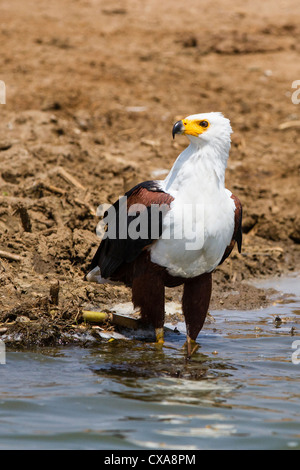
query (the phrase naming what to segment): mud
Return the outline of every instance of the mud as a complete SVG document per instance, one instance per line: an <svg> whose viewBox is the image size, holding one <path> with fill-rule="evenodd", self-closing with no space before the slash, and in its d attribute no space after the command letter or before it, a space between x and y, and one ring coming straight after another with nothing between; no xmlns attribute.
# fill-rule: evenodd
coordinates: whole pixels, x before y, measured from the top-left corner
<svg viewBox="0 0 300 470"><path fill-rule="evenodd" d="M83 278L99 241L95 233L97 222L96 209L99 204L112 202L138 181L163 177L187 142L183 136L172 142L171 129L177 119L197 112L220 111L230 118L234 132L230 159L226 176L226 186L240 198L244 209L242 254L235 253L215 273L211 308L249 309L267 305L271 300L268 291L255 288L250 281L262 277L278 276L289 271L299 271L300 248L299 183L300 105L292 103L292 82L299 79L300 17L297 2L231 2L217 1L203 9L198 1L186 6L179 2L151 0L146 5L135 0L104 2L92 0L40 2L14 0L1 6L1 79L6 83L6 105L1 105L0 136L0 332L10 344L39 345L80 341L93 331L82 323L81 312L83 307L109 309L115 302L130 301L130 291L124 287L98 286L86 283ZM59 302L56 306L49 293L52 282L59 282ZM167 290L167 301L179 300L181 289Z"/></svg>

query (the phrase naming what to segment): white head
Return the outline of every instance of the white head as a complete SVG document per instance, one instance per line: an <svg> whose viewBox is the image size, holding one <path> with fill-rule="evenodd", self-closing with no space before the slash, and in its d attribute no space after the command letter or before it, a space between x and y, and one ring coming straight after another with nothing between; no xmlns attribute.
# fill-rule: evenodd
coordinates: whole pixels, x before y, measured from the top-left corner
<svg viewBox="0 0 300 470"><path fill-rule="evenodd" d="M191 115L175 123L172 133L174 138L176 134L182 134L187 135L192 144L201 147L208 144L216 149L226 151L224 152L229 152L230 144L231 140L230 137L232 130L229 119L225 118L221 112L212 112L210 113L206 113Z"/></svg>

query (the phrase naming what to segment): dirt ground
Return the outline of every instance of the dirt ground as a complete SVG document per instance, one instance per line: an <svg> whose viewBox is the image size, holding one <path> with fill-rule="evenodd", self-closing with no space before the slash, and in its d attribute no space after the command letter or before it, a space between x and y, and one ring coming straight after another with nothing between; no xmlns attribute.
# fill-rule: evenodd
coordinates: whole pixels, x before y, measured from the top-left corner
<svg viewBox="0 0 300 470"><path fill-rule="evenodd" d="M41 345L68 342L66 334L85 330L80 315L83 307L107 309L114 303L130 300L130 291L124 287L99 286L85 282L83 278L99 241L95 233L97 222L96 209L99 204L113 202L138 181L163 178L180 152L188 144L184 136L171 140L172 124L181 117L200 112L221 111L230 119L234 131L225 185L241 199L244 209L242 254L235 253L215 272L211 309L254 308L266 305L270 301L268 293L251 285L251 280L300 270L300 244L299 186L300 106L292 103L292 83L300 77L300 14L298 1L216 1L212 3L194 2L119 0L75 0L32 1L11 0L0 3L1 29L0 79L6 83L6 105L0 104L0 333L10 344ZM50 287L58 281L60 286L58 307L50 294ZM167 290L167 300L179 300L180 289Z"/></svg>

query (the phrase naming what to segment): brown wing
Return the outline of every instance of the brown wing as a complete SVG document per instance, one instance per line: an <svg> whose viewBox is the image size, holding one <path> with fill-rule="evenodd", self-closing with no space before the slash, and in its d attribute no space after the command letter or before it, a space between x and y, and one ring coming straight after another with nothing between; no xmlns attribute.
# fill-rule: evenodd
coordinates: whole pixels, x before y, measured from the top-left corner
<svg viewBox="0 0 300 470"><path fill-rule="evenodd" d="M110 208L111 214L104 214L108 219L105 235L91 263L90 270L98 266L100 267L101 275L104 279L109 279L122 264L134 261L139 255L144 250L157 240L162 235L162 219L165 212L169 207L174 198L160 189L158 183L154 181L147 181L136 186L129 191Z"/></svg>
<svg viewBox="0 0 300 470"><path fill-rule="evenodd" d="M225 260L231 253L234 247L235 243L237 243L239 253L241 253L242 241L242 206L240 201L237 197L232 194L231 197L234 201L235 205L235 222L233 235L232 239L230 243L227 247L222 258L222 259L219 264L222 264Z"/></svg>

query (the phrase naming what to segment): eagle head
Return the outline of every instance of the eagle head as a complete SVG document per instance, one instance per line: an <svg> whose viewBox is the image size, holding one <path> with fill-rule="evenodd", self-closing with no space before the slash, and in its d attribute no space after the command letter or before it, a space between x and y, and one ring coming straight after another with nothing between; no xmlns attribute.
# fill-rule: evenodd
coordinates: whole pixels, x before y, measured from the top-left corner
<svg viewBox="0 0 300 470"><path fill-rule="evenodd" d="M173 127L172 134L174 139L176 134L184 134L189 138L191 142L199 146L210 143L211 144L219 144L230 145L230 137L232 130L229 119L225 118L221 112L212 112L210 113L194 114L176 122Z"/></svg>

